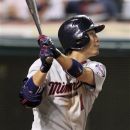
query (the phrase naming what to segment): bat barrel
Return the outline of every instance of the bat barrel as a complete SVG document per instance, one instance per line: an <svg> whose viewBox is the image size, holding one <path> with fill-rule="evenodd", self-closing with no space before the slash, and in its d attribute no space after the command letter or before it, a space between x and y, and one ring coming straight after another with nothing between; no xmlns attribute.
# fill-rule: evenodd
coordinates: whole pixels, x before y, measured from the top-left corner
<svg viewBox="0 0 130 130"><path fill-rule="evenodd" d="M42 32L40 24L37 20L37 17L35 16L33 16L34 21L36 26L40 36L41 34L42 36Z"/></svg>
<svg viewBox="0 0 130 130"><path fill-rule="evenodd" d="M41 26L40 25L40 21L37 9L36 2L35 0L26 0L27 5L31 14L36 26L38 31L41 36L42 33Z"/></svg>

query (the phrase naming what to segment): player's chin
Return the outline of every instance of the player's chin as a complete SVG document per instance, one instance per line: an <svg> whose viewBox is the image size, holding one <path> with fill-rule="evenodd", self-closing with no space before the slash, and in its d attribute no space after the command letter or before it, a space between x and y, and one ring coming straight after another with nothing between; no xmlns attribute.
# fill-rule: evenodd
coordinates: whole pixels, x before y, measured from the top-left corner
<svg viewBox="0 0 130 130"><path fill-rule="evenodd" d="M97 53L93 53L91 56L91 57L95 57L95 56L99 55L99 52L95 52Z"/></svg>
<svg viewBox="0 0 130 130"><path fill-rule="evenodd" d="M99 55L99 49L95 48L97 49L90 50L92 51L90 53L92 54L90 54L92 58L93 57Z"/></svg>
<svg viewBox="0 0 130 130"><path fill-rule="evenodd" d="M99 49L96 53L96 55L99 55Z"/></svg>
<svg viewBox="0 0 130 130"><path fill-rule="evenodd" d="M95 56L99 55L99 50L97 50L93 52L93 56Z"/></svg>

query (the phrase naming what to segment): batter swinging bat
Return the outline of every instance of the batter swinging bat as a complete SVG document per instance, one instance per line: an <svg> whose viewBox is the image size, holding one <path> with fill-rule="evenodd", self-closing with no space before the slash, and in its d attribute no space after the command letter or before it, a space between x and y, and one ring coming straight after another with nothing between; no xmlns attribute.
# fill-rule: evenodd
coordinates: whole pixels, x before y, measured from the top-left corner
<svg viewBox="0 0 130 130"><path fill-rule="evenodd" d="M41 36L42 34L42 29L41 31L40 21L38 13L36 4L36 0L26 0L26 2L28 6L30 12L32 16L38 31Z"/></svg>

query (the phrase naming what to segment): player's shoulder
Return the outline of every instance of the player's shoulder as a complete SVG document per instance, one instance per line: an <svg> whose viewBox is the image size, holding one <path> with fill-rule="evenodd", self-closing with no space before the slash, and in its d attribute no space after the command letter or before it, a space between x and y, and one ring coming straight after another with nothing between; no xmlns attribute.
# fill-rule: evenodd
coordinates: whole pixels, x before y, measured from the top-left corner
<svg viewBox="0 0 130 130"><path fill-rule="evenodd" d="M38 59L34 61L30 67L30 69L33 68L41 66L41 61L42 60Z"/></svg>
<svg viewBox="0 0 130 130"><path fill-rule="evenodd" d="M29 74L36 71L40 68L41 64L41 61L42 60L38 59L34 61L30 67L28 71L28 75Z"/></svg>
<svg viewBox="0 0 130 130"><path fill-rule="evenodd" d="M86 63L86 67L88 67L94 71L94 72L102 77L105 77L106 75L106 67L103 63L95 61L94 61L88 59Z"/></svg>
<svg viewBox="0 0 130 130"><path fill-rule="evenodd" d="M104 68L106 68L106 66L102 63L97 61L93 61L88 59L87 62L87 66L91 66L95 67L100 66Z"/></svg>

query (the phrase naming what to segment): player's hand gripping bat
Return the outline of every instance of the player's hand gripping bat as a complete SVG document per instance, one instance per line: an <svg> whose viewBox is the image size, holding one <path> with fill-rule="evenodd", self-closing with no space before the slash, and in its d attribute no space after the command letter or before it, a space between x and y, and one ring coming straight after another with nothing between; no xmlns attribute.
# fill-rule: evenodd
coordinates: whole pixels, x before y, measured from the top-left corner
<svg viewBox="0 0 130 130"><path fill-rule="evenodd" d="M42 33L40 21L37 8L36 4L36 0L26 0L27 5L31 14L34 21L39 34L40 35L42 35ZM46 60L48 62L52 62L53 58L54 57L47 57Z"/></svg>

